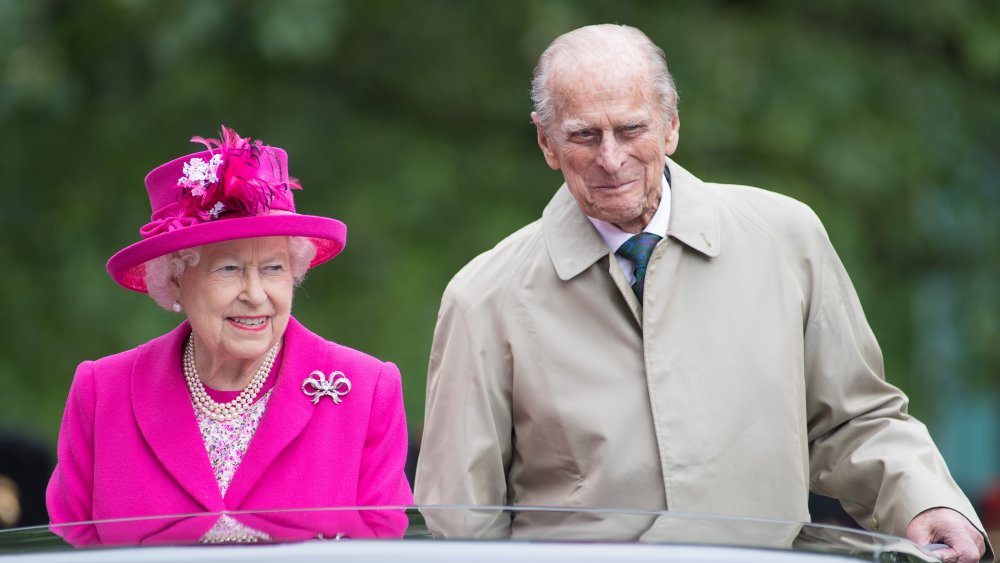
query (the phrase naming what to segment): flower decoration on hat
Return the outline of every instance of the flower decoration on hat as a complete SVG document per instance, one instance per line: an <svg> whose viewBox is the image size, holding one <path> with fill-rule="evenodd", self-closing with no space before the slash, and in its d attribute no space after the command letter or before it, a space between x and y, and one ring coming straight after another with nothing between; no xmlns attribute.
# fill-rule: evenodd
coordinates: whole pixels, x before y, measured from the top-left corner
<svg viewBox="0 0 1000 563"><path fill-rule="evenodd" d="M222 126L220 139L205 139L196 135L190 141L204 143L211 154L210 158L193 157L183 165L183 176L178 179L177 184L181 189L178 199L187 217L196 217L201 221L214 221L224 214L233 213L239 216L250 216L266 214L270 208L275 196L287 190L301 188L297 180L288 176L271 149L258 140L240 137L233 129Z"/></svg>

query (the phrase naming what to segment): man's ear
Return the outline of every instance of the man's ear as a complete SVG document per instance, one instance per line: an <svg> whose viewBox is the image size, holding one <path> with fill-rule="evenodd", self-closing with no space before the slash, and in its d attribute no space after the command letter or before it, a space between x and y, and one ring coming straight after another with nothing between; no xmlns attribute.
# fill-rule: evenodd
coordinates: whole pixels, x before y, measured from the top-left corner
<svg viewBox="0 0 1000 563"><path fill-rule="evenodd" d="M548 165L554 170L560 170L560 163L557 152L540 121L536 112L531 112L531 119L536 127L538 144Z"/></svg>
<svg viewBox="0 0 1000 563"><path fill-rule="evenodd" d="M665 155L668 156L672 155L676 150L679 143L679 116L675 113L671 123L668 125L665 142Z"/></svg>

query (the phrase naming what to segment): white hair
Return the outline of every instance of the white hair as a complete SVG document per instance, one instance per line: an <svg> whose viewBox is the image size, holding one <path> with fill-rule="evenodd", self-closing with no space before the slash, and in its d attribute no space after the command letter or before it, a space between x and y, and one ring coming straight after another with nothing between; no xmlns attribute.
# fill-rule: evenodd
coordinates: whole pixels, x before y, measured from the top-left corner
<svg viewBox="0 0 1000 563"><path fill-rule="evenodd" d="M201 247L193 247L174 252L151 260L145 263L145 281L149 296L161 307L172 312L175 299L172 289L172 282L182 276L187 267L197 266L201 256ZM310 264L317 252L316 248L308 238L304 237L288 236L289 266L295 287L299 286L304 280Z"/></svg>
<svg viewBox="0 0 1000 563"><path fill-rule="evenodd" d="M614 24L601 24L583 27L557 37L542 53L533 71L531 94L535 112L543 129L548 129L555 120L555 109L550 90L550 75L555 62L564 54L571 56L576 53L600 51L604 53L620 52L622 47L637 49L651 71L651 78L661 106L661 116L668 125L676 117L679 97L674 81L668 69L664 52L641 31L633 27Z"/></svg>

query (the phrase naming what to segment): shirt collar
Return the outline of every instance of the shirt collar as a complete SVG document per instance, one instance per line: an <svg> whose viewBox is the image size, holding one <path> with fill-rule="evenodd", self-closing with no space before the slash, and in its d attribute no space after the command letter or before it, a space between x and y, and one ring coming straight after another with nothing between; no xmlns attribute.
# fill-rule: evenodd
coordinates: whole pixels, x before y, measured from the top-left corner
<svg viewBox="0 0 1000 563"><path fill-rule="evenodd" d="M543 211L542 228L550 257L560 279L568 280L578 275L602 258L614 252L599 232L595 226L581 210L564 183ZM667 208L664 212L666 228L665 236L674 238L710 258L718 255L721 249L719 226L712 200L704 183L668 158L666 163L671 178ZM662 200L657 215L664 208Z"/></svg>

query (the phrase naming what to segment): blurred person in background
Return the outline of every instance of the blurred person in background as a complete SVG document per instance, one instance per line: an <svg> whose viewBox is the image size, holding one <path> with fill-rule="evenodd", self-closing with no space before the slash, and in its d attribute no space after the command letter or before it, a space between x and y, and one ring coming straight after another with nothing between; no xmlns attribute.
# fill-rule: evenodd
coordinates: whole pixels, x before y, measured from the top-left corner
<svg viewBox="0 0 1000 563"><path fill-rule="evenodd" d="M134 349L80 364L73 381L59 433L57 464L46 492L52 524L155 515L290 508L411 505L412 495L404 470L408 442L398 367L327 340L309 331L291 315L294 290L310 269L336 256L346 244L346 227L335 219L296 213L292 191L301 187L287 172L287 153L223 127L220 140L195 138L209 149L177 158L150 171L145 181L153 212L151 221L139 230L143 239L113 255L106 267L114 280L127 289L148 293L157 305L187 318L177 328ZM401 536L408 523L404 511L367 512L338 530L322 530L330 536ZM226 515L198 530L201 541L266 541L268 535ZM75 545L112 543L99 526L65 532L56 525L53 529Z"/></svg>
<svg viewBox="0 0 1000 563"><path fill-rule="evenodd" d="M47 480L52 471L53 462L52 457L44 443L28 436L9 431L0 433L0 528L42 525L48 521L45 505L45 489Z"/></svg>
<svg viewBox="0 0 1000 563"><path fill-rule="evenodd" d="M443 296L430 357L425 424L415 486L418 504L454 504L593 507L708 513L808 521L808 491L834 497L864 527L906 537L920 544L947 543L937 554L947 560L978 561L987 548L977 513L954 481L924 426L907 414L907 397L884 379L881 353L854 289L820 221L805 204L756 188L703 182L669 158L679 145L677 93L662 51L637 28L601 24L582 28L558 37L541 56L534 73L532 92L537 140L547 164L566 180L537 220L473 260L452 279ZM498 513L456 521L425 514L432 529L442 535L520 536L543 524L529 512L513 517Z"/></svg>

